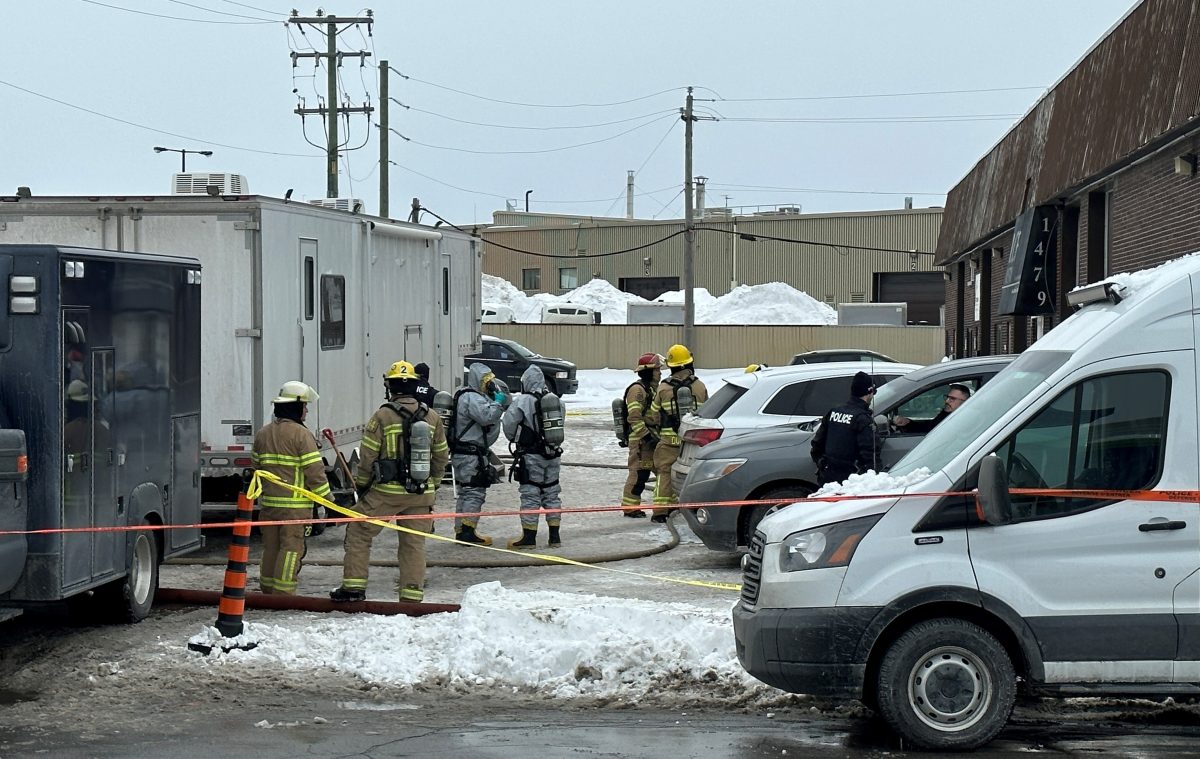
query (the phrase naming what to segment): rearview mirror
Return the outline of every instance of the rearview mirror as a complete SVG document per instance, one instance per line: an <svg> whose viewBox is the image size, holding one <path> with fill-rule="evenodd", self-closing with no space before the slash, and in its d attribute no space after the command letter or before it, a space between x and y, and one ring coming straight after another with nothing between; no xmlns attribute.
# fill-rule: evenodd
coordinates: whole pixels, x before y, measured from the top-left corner
<svg viewBox="0 0 1200 759"><path fill-rule="evenodd" d="M980 465L976 498L976 510L980 517L990 525L1001 526L1009 524L1013 521L1012 508L1007 477L1003 462L994 453L985 457Z"/></svg>

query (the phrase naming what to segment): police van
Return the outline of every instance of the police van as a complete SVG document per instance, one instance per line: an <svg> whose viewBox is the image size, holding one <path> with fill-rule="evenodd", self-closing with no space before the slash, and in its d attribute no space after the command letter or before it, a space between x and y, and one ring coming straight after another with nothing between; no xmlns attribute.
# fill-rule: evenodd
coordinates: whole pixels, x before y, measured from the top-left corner
<svg viewBox="0 0 1200 759"><path fill-rule="evenodd" d="M123 527L198 523L200 518L201 272L197 259L42 245L0 245L0 285L7 290L0 314L0 531L79 530L36 535L0 534L0 620L13 616L25 608L91 593L102 611L117 612L134 622L148 615L158 583L159 562L201 546L200 529L118 531Z"/></svg>
<svg viewBox="0 0 1200 759"><path fill-rule="evenodd" d="M971 749L990 741L1007 722L1017 693L1066 696L1128 695L1157 697L1200 694L1200 437L1197 424L1200 256L1192 255L1150 271L1120 276L1074 291L1068 299L1079 311L1036 343L943 422L880 480L877 498L812 504L783 510L761 521L744 563L744 587L733 618L739 660L750 675L789 692L861 699L912 745L935 749Z"/></svg>

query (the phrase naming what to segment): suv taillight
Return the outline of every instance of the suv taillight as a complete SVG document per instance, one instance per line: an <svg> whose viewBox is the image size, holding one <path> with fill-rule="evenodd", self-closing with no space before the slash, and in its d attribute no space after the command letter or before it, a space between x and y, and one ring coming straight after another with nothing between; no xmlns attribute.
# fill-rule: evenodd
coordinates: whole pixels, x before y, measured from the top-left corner
<svg viewBox="0 0 1200 759"><path fill-rule="evenodd" d="M684 433L682 438L684 442L691 443L701 447L715 441L721 437L723 429L704 428L690 430Z"/></svg>

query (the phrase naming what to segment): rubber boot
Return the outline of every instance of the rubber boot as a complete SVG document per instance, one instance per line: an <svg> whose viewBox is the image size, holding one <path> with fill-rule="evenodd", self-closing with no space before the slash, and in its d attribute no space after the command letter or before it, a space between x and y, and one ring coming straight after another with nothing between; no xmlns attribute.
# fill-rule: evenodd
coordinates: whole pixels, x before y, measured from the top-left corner
<svg viewBox="0 0 1200 759"><path fill-rule="evenodd" d="M423 601L423 590L415 584L408 584L399 590L399 600L403 602L419 602Z"/></svg>
<svg viewBox="0 0 1200 759"><path fill-rule="evenodd" d="M633 518L644 518L647 516L644 510L641 509L625 510L623 516Z"/></svg>
<svg viewBox="0 0 1200 759"><path fill-rule="evenodd" d="M365 591L361 589L355 589L340 587L332 591L328 594L333 602L340 603L360 602L365 600Z"/></svg>
<svg viewBox="0 0 1200 759"><path fill-rule="evenodd" d="M463 524L456 535L456 540L460 542L486 546L492 545L492 538L488 536L483 536L476 533L475 527L471 525Z"/></svg>
<svg viewBox="0 0 1200 759"><path fill-rule="evenodd" d="M549 546L556 547L561 545L561 540L559 530L559 525L548 525L549 535Z"/></svg>
<svg viewBox="0 0 1200 759"><path fill-rule="evenodd" d="M536 540L537 532L536 528L523 528L523 532L522 537L509 541L508 546L511 549L523 549L536 547Z"/></svg>

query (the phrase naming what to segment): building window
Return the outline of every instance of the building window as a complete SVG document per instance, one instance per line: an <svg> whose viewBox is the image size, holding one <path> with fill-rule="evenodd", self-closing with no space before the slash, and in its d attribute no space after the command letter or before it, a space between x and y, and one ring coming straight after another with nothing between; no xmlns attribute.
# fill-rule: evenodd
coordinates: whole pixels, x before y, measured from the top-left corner
<svg viewBox="0 0 1200 759"><path fill-rule="evenodd" d="M339 349L344 348L346 340L345 313L345 277L336 275L322 275L320 279L321 283L321 308L320 341L322 350Z"/></svg>
<svg viewBox="0 0 1200 759"><path fill-rule="evenodd" d="M559 289L568 290L578 287L578 269L574 267L559 268Z"/></svg>
<svg viewBox="0 0 1200 759"><path fill-rule="evenodd" d="M541 290L541 285L540 278L541 272L540 268L528 268L522 270L522 290Z"/></svg>

